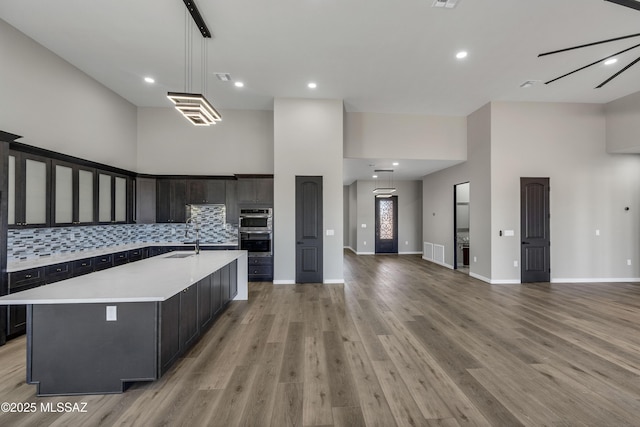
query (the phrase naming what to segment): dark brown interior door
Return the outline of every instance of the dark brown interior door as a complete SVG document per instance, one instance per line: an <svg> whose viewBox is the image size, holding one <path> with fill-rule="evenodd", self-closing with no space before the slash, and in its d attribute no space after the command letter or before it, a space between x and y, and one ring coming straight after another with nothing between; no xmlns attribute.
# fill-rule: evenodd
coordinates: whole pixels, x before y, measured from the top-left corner
<svg viewBox="0 0 640 427"><path fill-rule="evenodd" d="M398 221L397 196L393 196L386 198L375 198L375 253L398 253Z"/></svg>
<svg viewBox="0 0 640 427"><path fill-rule="evenodd" d="M323 283L323 233L322 176L296 176L296 283Z"/></svg>
<svg viewBox="0 0 640 427"><path fill-rule="evenodd" d="M550 230L549 185L549 178L521 178L521 283L536 282L550 282L550 239L549 234Z"/></svg>

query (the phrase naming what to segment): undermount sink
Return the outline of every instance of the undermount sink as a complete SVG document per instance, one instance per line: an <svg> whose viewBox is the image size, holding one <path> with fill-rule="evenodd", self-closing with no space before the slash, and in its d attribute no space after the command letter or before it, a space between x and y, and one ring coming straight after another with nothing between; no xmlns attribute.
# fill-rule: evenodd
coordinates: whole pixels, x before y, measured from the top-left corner
<svg viewBox="0 0 640 427"><path fill-rule="evenodd" d="M189 254L179 253L181 254L176 254L165 257L167 258L184 258L193 256L196 254Z"/></svg>

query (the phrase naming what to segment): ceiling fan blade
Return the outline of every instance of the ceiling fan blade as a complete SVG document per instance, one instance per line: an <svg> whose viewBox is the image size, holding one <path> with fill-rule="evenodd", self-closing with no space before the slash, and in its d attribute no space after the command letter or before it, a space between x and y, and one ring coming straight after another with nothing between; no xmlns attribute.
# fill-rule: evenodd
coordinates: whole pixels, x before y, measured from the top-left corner
<svg viewBox="0 0 640 427"><path fill-rule="evenodd" d="M613 3L631 8L638 10L640 10L640 1L634 0L605 0Z"/></svg>
<svg viewBox="0 0 640 427"><path fill-rule="evenodd" d="M613 75L596 87L596 88L600 88L602 87L615 78L632 66L636 64L636 63L640 61L640 57L639 57L633 61L622 69Z"/></svg>
<svg viewBox="0 0 640 427"><path fill-rule="evenodd" d="M633 46L612 54L579 68L560 76L546 82L544 84L549 84L556 81L580 71L597 64L605 60L610 58L621 54L636 48L640 47L640 43Z"/></svg>
<svg viewBox="0 0 640 427"><path fill-rule="evenodd" d="M585 44L571 47L553 51L542 53L537 56L540 57L560 53L568 51L592 46L611 42L640 36L640 33L633 34L614 38L599 41Z"/></svg>

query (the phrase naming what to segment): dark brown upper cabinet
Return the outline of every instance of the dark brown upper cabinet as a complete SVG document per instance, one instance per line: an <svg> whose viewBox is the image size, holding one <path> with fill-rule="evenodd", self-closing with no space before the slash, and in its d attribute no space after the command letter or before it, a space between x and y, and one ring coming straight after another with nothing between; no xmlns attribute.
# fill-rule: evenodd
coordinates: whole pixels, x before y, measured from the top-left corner
<svg viewBox="0 0 640 427"><path fill-rule="evenodd" d="M224 179L187 179L187 204L226 204L226 188Z"/></svg>
<svg viewBox="0 0 640 427"><path fill-rule="evenodd" d="M239 178L237 181L237 196L239 205L262 205L273 206L273 178Z"/></svg>
<svg viewBox="0 0 640 427"><path fill-rule="evenodd" d="M186 221L186 179L158 178L156 181L156 223L182 223Z"/></svg>

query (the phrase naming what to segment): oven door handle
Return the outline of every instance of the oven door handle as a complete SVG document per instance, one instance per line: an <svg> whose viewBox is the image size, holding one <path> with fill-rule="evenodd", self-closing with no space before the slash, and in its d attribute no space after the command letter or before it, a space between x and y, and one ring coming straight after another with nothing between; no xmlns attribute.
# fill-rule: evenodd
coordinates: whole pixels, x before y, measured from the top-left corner
<svg viewBox="0 0 640 427"><path fill-rule="evenodd" d="M248 234L270 234L273 232L269 231L244 231L241 233Z"/></svg>

